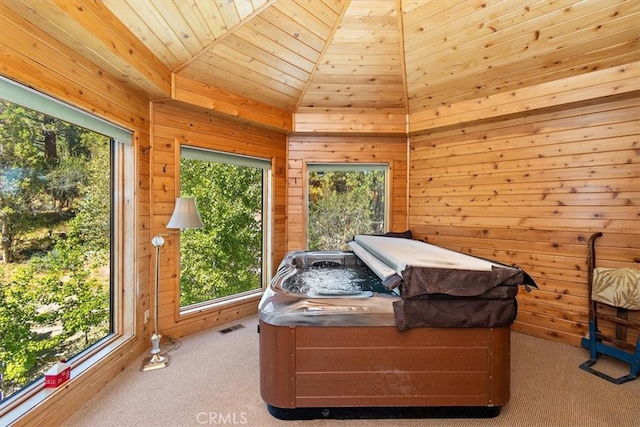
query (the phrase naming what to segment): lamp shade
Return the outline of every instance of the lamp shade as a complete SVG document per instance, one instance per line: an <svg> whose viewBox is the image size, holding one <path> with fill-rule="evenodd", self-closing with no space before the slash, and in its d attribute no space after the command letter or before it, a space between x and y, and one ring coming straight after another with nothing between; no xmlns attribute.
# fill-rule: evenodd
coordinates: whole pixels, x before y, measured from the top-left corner
<svg viewBox="0 0 640 427"><path fill-rule="evenodd" d="M204 226L196 207L194 198L176 198L176 204L172 215L166 227L172 229L198 228Z"/></svg>

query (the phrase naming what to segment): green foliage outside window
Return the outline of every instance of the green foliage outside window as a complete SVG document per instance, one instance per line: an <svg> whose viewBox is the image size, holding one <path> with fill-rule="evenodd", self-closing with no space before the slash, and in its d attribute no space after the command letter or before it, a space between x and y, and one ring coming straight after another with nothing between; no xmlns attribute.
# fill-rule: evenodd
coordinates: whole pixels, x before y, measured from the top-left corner
<svg viewBox="0 0 640 427"><path fill-rule="evenodd" d="M341 171L309 171L308 240L308 246L310 250L337 250L348 249L346 243L352 239L355 234L378 234L384 231L385 172L381 170Z"/></svg>
<svg viewBox="0 0 640 427"><path fill-rule="evenodd" d="M2 240L2 252L0 258L0 396L4 400L21 388L39 378L61 357L71 358L108 334L111 328L110 289L111 194L110 139L0 99L0 236Z"/></svg>
<svg viewBox="0 0 640 427"><path fill-rule="evenodd" d="M203 228L182 230L180 245L180 305L183 307L256 289L262 287L263 191L263 169L199 160L182 158L180 168L181 197L195 197L198 209L204 224Z"/></svg>

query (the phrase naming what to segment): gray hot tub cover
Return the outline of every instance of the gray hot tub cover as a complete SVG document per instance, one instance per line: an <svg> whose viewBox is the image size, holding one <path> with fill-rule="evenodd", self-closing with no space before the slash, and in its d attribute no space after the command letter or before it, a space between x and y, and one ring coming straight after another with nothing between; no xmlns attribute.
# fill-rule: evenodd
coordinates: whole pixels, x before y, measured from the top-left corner
<svg viewBox="0 0 640 427"><path fill-rule="evenodd" d="M528 291L530 286L538 288L532 278L519 268L453 251L416 240L384 236L360 236L354 236L354 241L373 254L396 271L399 278L394 284L400 287L400 295L402 299L394 302L393 307L396 326L400 331L416 327L499 327L511 325L516 319L518 286L523 285Z"/></svg>

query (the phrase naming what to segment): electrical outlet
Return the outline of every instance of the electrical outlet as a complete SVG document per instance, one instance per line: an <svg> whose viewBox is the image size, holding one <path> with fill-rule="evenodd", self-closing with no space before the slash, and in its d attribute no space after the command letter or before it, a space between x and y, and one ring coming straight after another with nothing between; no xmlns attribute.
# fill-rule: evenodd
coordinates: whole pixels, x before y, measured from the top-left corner
<svg viewBox="0 0 640 427"><path fill-rule="evenodd" d="M150 315L150 311L148 308L144 313L144 322L146 325L149 321Z"/></svg>

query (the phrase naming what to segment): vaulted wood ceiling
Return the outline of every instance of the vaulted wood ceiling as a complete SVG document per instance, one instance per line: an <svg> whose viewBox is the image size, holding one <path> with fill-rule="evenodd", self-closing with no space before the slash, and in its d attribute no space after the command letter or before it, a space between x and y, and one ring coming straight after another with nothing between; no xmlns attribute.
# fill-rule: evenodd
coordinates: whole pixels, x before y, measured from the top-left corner
<svg viewBox="0 0 640 427"><path fill-rule="evenodd" d="M640 1L634 0L230 0L106 0L91 6L80 0L11 0L9 7L85 55L129 83L149 90L155 98L170 97L172 75L190 79L294 113L341 113L345 112L407 114L476 99L640 60ZM108 44L104 29L92 24L87 8L101 9L104 5L120 22L114 21L112 31L119 31L119 40ZM143 48L152 56L142 66L127 58L129 52Z"/></svg>

